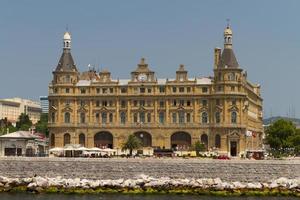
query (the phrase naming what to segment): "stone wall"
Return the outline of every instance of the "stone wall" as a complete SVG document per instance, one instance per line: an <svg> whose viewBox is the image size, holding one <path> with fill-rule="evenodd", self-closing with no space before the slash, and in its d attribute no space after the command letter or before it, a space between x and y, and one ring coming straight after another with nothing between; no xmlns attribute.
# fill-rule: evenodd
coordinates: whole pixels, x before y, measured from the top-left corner
<svg viewBox="0 0 300 200"><path fill-rule="evenodd" d="M144 159L138 158L134 159L132 158L128 159L124 158L120 159L114 158L110 159L80 158L0 158L0 168L1 176L20 178L32 177L33 175L52 177L61 176L65 178L107 179L117 179L122 178L126 179L135 178L142 174L157 178L161 177L180 178L219 178L225 181L256 182L265 182L282 177L291 178L300 178L300 160L276 160L271 161L265 160L261 161L243 160L222 160L200 159L181 159L163 158L159 159L149 158Z"/></svg>

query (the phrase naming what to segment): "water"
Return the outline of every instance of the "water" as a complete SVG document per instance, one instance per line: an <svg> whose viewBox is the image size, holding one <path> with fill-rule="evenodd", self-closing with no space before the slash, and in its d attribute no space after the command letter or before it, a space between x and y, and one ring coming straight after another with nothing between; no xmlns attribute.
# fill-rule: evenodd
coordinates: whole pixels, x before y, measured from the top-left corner
<svg viewBox="0 0 300 200"><path fill-rule="evenodd" d="M300 198L292 197L221 197L207 196L185 195L125 195L113 194L91 195L75 195L53 194L38 194L16 193L0 193L0 200L295 200Z"/></svg>

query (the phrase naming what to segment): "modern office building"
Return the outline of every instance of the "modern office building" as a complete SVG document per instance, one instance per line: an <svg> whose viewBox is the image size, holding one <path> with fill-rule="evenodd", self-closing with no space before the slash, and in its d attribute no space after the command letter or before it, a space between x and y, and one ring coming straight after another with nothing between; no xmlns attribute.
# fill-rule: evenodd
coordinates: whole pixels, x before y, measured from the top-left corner
<svg viewBox="0 0 300 200"><path fill-rule="evenodd" d="M10 99L0 99L0 119L2 119L7 118L11 123L15 124L18 120L19 116L23 113L27 114L34 125L38 120L39 122L42 109L41 111L41 106L39 102L32 101L32 100L17 98L12 98Z"/></svg>
<svg viewBox="0 0 300 200"><path fill-rule="evenodd" d="M49 105L48 96L40 96L40 101L42 112L43 113L48 113L49 109Z"/></svg>
<svg viewBox="0 0 300 200"><path fill-rule="evenodd" d="M262 145L262 98L260 92L260 85L250 83L247 79L247 74L240 66L234 54L232 40L233 33L228 25L224 32L224 49L215 48L214 55L213 77L189 77L185 65L180 65L178 69L174 71L175 78L157 78L156 74L150 67L143 57L137 67L131 73L129 79L113 79L109 70L104 70L98 73L94 70L79 73L71 54L71 36L69 32L65 33L63 39L63 52L56 68L53 72L53 79L49 86L49 117L50 143L52 147L62 147L68 144L80 144L87 147L95 147L120 149L131 133L137 136L142 142L145 148L188 150L198 141L204 143L207 149L231 156L239 156L249 149L260 149Z"/></svg>

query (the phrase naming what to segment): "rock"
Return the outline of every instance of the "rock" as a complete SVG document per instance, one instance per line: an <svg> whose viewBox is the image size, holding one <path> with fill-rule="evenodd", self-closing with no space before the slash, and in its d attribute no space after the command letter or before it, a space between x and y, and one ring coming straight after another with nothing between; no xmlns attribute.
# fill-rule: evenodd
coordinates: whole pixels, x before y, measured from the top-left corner
<svg viewBox="0 0 300 200"><path fill-rule="evenodd" d="M28 189L35 190L37 186L37 185L34 181L33 183L29 183L27 186Z"/></svg>
<svg viewBox="0 0 300 200"><path fill-rule="evenodd" d="M232 182L233 185L235 189L242 189L246 187L246 185L240 182L236 181L237 182Z"/></svg>
<svg viewBox="0 0 300 200"><path fill-rule="evenodd" d="M38 176L37 178L36 176L33 180L35 183L36 181L36 184L38 187L45 188L48 186L48 180L45 178Z"/></svg>
<svg viewBox="0 0 300 200"><path fill-rule="evenodd" d="M246 186L248 189L261 189L262 187L263 186L259 183L247 183Z"/></svg>

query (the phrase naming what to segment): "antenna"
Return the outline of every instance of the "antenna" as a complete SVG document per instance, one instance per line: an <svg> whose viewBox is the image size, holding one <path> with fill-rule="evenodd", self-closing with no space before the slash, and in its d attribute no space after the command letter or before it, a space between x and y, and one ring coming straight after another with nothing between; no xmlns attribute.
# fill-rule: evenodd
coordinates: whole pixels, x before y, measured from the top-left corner
<svg viewBox="0 0 300 200"><path fill-rule="evenodd" d="M231 27L230 26L230 19L228 18L226 19L227 23L227 28Z"/></svg>

